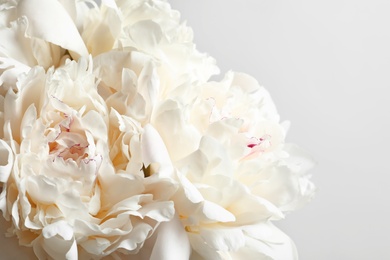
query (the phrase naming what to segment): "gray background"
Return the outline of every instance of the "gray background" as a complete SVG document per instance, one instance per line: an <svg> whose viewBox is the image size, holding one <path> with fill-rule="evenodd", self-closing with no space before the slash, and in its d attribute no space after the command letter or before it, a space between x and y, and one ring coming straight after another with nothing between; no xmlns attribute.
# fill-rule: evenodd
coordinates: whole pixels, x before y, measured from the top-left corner
<svg viewBox="0 0 390 260"><path fill-rule="evenodd" d="M170 0L171 5L182 12L182 17L193 28L198 48L214 56L223 72L231 69L251 74L270 91L283 119L292 121L288 141L296 143L310 152L319 163L313 174L313 179L319 190L315 199L306 207L289 215L278 225L296 241L301 260L368 259L390 259L390 163L390 123L388 114L390 110L390 1L370 0L250 0L235 1L208 0Z"/></svg>

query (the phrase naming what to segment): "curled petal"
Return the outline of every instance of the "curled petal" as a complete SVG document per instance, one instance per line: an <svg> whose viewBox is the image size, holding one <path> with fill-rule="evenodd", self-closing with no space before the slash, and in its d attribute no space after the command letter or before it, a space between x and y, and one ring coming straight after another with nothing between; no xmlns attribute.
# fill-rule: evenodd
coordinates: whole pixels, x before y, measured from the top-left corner
<svg viewBox="0 0 390 260"><path fill-rule="evenodd" d="M161 176L168 177L172 175L173 171L173 167L166 147L160 135L152 125L146 125L144 129L144 133L142 136L142 154L144 159L144 163L146 167L153 163L157 163L160 165L159 172Z"/></svg>
<svg viewBox="0 0 390 260"><path fill-rule="evenodd" d="M50 258L57 259L78 260L78 255L77 244L73 236L73 230L71 226L65 221L59 221L45 227L42 231L42 235L37 238L33 243L34 254L35 253L39 259L46 259Z"/></svg>
<svg viewBox="0 0 390 260"><path fill-rule="evenodd" d="M21 0L17 8L19 16L26 16L29 22L29 26L27 29L26 34L31 37L42 39L62 47L69 50L73 58L77 59L81 56L88 56L88 51L72 19L62 5L58 1L44 0Z"/></svg>
<svg viewBox="0 0 390 260"><path fill-rule="evenodd" d="M4 140L0 139L0 182L7 182L8 179L13 165L14 157L13 153L10 147Z"/></svg>

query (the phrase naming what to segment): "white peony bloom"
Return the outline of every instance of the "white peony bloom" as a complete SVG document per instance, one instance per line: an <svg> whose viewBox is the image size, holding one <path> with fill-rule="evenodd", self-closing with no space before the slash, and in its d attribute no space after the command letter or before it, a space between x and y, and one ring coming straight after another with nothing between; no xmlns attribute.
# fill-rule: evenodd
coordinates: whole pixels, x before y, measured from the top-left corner
<svg viewBox="0 0 390 260"><path fill-rule="evenodd" d="M159 172L148 178L144 178L145 160L158 151L152 151L144 144L152 137L130 118L120 115L114 109L109 113L104 101L98 94L91 64L82 59L80 63L70 62L55 70L51 68L46 74L41 67L35 67L23 78L18 81L18 92L8 91L4 98L4 137L1 141L1 157L6 159L0 173L0 179L5 182L0 198L1 209L5 218L13 221L8 233L18 236L21 245L32 246L39 259L77 259L77 257L100 258L118 250L129 253L136 253L158 225L173 218L174 212L173 204L169 199L177 188L173 180L159 176ZM42 93L42 95L32 95L34 93Z"/></svg>
<svg viewBox="0 0 390 260"><path fill-rule="evenodd" d="M120 259L125 254L126 259L296 259L296 250L292 241L271 223L310 200L314 191L308 172L314 162L296 146L284 142L289 123L282 123L268 92L247 74L229 72L221 82L209 82L210 77L218 72L214 59L196 49L191 28L180 22L180 15L163 0L73 0L19 0L0 2L0 144L0 209L10 225L7 234L18 238L20 246L32 247L38 259Z"/></svg>
<svg viewBox="0 0 390 260"><path fill-rule="evenodd" d="M193 250L192 259L297 259L296 250L291 240L274 226L270 221L284 218L284 212L294 210L312 198L314 188L307 173L313 164L312 160L296 147L284 143L285 129L279 122L279 116L267 91L252 78L244 74L228 73L224 80L218 83L209 82L202 86L196 101L188 106L177 101L168 108L162 105L155 119L157 129L161 134L174 161L181 187L174 197L176 208L189 237ZM180 156L175 152L178 148L185 156Z"/></svg>

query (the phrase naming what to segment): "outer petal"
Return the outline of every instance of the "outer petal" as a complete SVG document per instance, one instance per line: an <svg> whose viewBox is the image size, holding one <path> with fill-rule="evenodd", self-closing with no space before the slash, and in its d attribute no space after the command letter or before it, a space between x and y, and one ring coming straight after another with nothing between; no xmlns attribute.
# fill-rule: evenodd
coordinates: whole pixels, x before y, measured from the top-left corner
<svg viewBox="0 0 390 260"><path fill-rule="evenodd" d="M21 0L18 6L18 16L26 16L29 22L29 26L26 33L29 37L39 38L57 45L69 50L73 58L77 59L81 56L88 56L88 51L72 19L63 7L58 1L44 0Z"/></svg>
<svg viewBox="0 0 390 260"><path fill-rule="evenodd" d="M241 257L240 259L249 253L253 256L260 253L265 255L262 259L274 259L293 260L297 260L298 256L296 248L294 243L289 237L276 227L270 222L267 222L256 225L244 227L243 231L246 235L246 247L235 253L231 253L234 259Z"/></svg>
<svg viewBox="0 0 390 260"><path fill-rule="evenodd" d="M78 259L78 255L76 241L74 240L72 227L64 221L59 221L45 227L42 231L42 235L35 240L33 245L35 254L41 259L45 259L49 258L60 259L74 260Z"/></svg>
<svg viewBox="0 0 390 260"><path fill-rule="evenodd" d="M13 153L10 147L6 142L1 139L0 140L0 182L7 182L9 175L10 175L13 163L13 157L14 159Z"/></svg>

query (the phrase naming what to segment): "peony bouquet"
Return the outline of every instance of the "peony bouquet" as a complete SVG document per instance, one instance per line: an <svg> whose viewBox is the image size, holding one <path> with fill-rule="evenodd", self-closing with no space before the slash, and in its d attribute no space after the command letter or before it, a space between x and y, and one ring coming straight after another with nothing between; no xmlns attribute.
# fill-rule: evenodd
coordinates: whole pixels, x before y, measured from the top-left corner
<svg viewBox="0 0 390 260"><path fill-rule="evenodd" d="M8 226L6 236L16 236L20 246L30 247L35 259L47 259L297 259L296 249L291 239L271 223L310 200L315 190L308 173L313 164L312 160L296 146L284 142L288 124L282 123L268 92L251 77L242 73L228 72L220 82L210 81L210 77L219 72L214 59L194 48L192 30L180 21L180 16L165 0L103 0L99 3L91 0L0 0L0 209Z"/></svg>

